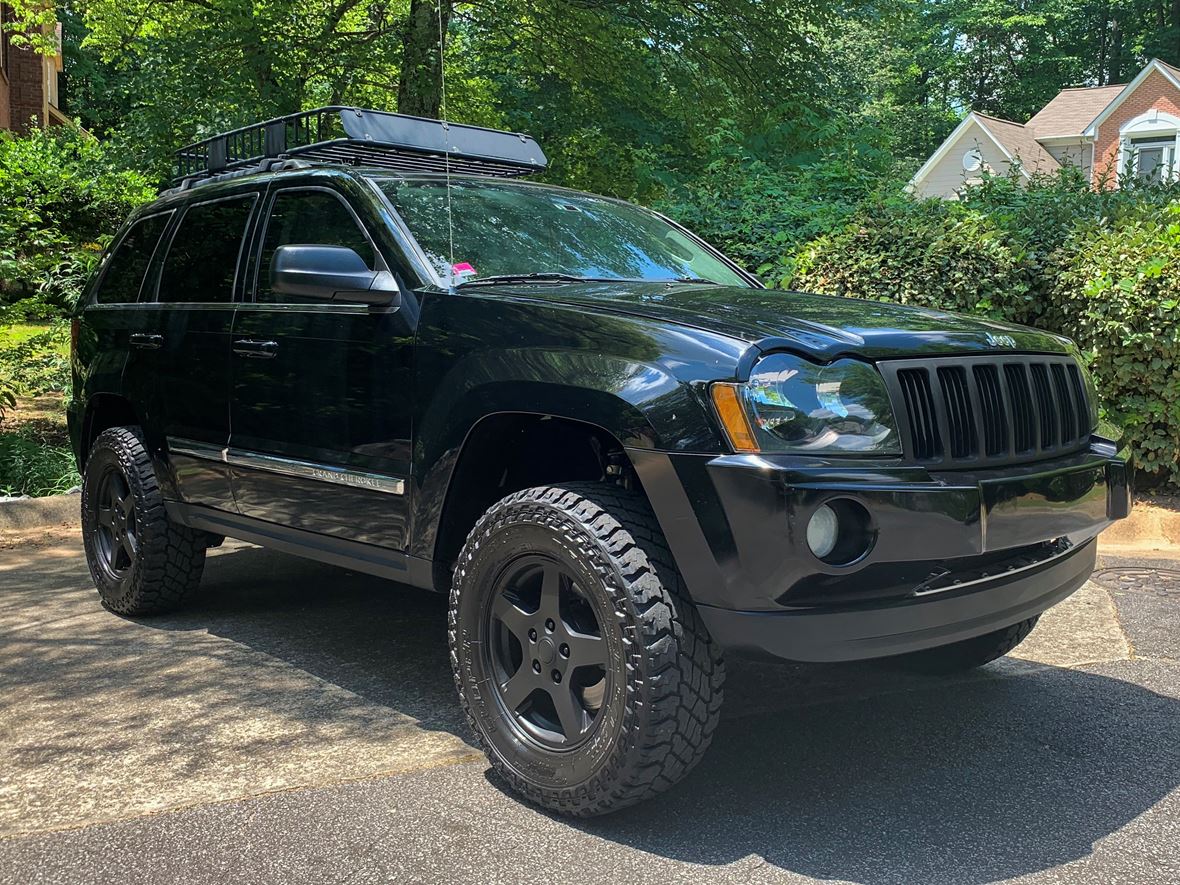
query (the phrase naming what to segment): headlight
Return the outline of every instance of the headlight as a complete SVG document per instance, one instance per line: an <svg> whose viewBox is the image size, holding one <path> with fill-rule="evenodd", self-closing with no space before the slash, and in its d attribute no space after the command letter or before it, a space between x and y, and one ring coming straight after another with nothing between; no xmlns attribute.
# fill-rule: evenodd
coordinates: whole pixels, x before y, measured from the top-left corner
<svg viewBox="0 0 1180 885"><path fill-rule="evenodd" d="M744 384L713 384L713 402L736 450L744 451L815 453L902 454L890 402L882 377L872 365L847 359L821 366L788 354L772 354L756 364L749 380Z"/></svg>

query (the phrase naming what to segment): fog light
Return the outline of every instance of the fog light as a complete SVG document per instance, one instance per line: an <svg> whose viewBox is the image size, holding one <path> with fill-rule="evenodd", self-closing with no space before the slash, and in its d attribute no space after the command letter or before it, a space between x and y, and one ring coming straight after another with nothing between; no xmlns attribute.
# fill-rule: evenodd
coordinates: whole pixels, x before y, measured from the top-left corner
<svg viewBox="0 0 1180 885"><path fill-rule="evenodd" d="M834 510L826 504L820 506L813 514L807 526L806 536L808 545L812 552L817 558L822 559L829 556L835 548L838 539L839 529L839 520Z"/></svg>

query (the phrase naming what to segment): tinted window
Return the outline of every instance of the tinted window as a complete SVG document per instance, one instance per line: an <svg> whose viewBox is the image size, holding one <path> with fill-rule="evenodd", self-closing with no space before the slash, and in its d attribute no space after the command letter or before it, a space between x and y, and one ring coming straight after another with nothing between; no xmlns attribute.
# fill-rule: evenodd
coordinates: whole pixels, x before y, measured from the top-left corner
<svg viewBox="0 0 1180 885"><path fill-rule="evenodd" d="M141 219L133 224L116 249L109 257L100 285L95 297L97 304L135 302L138 298L142 282L152 256L162 234L168 223L171 213L164 213Z"/></svg>
<svg viewBox="0 0 1180 885"><path fill-rule="evenodd" d="M173 238L162 271L159 293L160 302L232 302L236 268L243 238L255 195L250 195L190 206L186 211Z"/></svg>
<svg viewBox="0 0 1180 885"><path fill-rule="evenodd" d="M266 231L261 259L257 300L269 302L299 300L287 295L276 295L271 292L271 268L274 251L282 245L327 245L348 247L357 252L371 269L375 269L375 257L373 248L342 199L330 192L307 190L287 190L278 193L273 203Z"/></svg>

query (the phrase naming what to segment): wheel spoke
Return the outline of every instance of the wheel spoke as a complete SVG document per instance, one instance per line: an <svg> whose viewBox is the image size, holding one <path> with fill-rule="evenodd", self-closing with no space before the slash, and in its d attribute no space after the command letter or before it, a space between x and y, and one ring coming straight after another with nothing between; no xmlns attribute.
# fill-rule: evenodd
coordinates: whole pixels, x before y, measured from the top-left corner
<svg viewBox="0 0 1180 885"><path fill-rule="evenodd" d="M526 663L520 667L516 673L500 686L503 700L506 706L514 712L532 692L536 686L536 680Z"/></svg>
<svg viewBox="0 0 1180 885"><path fill-rule="evenodd" d="M584 666L599 665L603 667L606 663L606 651L605 642L597 636L570 631L566 641L570 648L569 665L571 669Z"/></svg>
<svg viewBox="0 0 1180 885"><path fill-rule="evenodd" d="M114 523L114 512L112 508L108 507L98 507L96 520L98 525L109 529L113 529Z"/></svg>
<svg viewBox="0 0 1180 885"><path fill-rule="evenodd" d="M524 648L528 647L528 629L533 616L519 608L516 604L501 592L496 598L492 607L492 615L502 622L507 629L514 635Z"/></svg>
<svg viewBox="0 0 1180 885"><path fill-rule="evenodd" d="M548 563L544 566L542 586L540 596L540 614L557 622L561 623L560 605L561 571L555 563Z"/></svg>
<svg viewBox="0 0 1180 885"><path fill-rule="evenodd" d="M585 713L568 684L557 684L548 689L562 728L563 733L567 741L577 740L585 726Z"/></svg>
<svg viewBox="0 0 1180 885"><path fill-rule="evenodd" d="M128 565L135 560L136 550L135 540L131 533L124 531L119 539L122 548L125 552L128 558Z"/></svg>

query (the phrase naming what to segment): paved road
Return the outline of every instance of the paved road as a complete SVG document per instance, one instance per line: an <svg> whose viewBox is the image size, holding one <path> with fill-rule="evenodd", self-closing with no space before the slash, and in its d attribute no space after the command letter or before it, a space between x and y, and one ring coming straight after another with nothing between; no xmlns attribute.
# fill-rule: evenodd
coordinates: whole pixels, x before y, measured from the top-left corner
<svg viewBox="0 0 1180 885"><path fill-rule="evenodd" d="M1180 568L1180 562L1105 558L1110 571L1046 617L1015 659L951 680L904 676L879 666L816 667L740 662L731 665L725 718L703 766L672 794L609 818L570 824L511 799L471 747L455 708L446 657L442 599L243 545L229 544L210 559L201 600L185 614L156 619L121 620L98 607L73 531L61 530L0 538L0 882L490 882L845 881L865 883L1180 882L1180 576L1126 568Z"/></svg>

